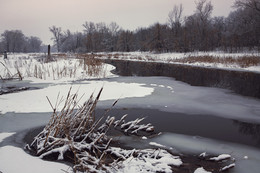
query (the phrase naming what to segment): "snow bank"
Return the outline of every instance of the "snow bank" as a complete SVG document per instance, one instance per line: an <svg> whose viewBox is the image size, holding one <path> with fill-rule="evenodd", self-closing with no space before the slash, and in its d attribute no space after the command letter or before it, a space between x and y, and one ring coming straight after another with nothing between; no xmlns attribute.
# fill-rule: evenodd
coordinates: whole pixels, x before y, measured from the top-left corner
<svg viewBox="0 0 260 173"><path fill-rule="evenodd" d="M72 172L67 165L61 163L44 161L36 157L34 157L25 152L20 148L15 147L11 146L7 146L0 148L0 172L7 173L16 173L20 172L33 173L37 172L38 173L63 173L65 172L61 170L69 171Z"/></svg>

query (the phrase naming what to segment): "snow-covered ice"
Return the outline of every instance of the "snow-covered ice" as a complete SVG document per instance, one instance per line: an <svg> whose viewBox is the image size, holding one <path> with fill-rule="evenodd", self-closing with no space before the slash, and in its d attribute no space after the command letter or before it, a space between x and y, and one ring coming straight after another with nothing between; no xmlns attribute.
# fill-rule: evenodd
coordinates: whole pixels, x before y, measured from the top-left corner
<svg viewBox="0 0 260 173"><path fill-rule="evenodd" d="M78 92L79 96L85 95L81 100L80 105L95 91L96 95L100 88L105 87L101 95L100 100L113 100L126 98L131 97L143 97L149 95L153 92L153 88L146 87L139 83L123 83L119 82L97 81L88 81L86 82L82 82L78 84L69 83L57 85L52 85L45 88L36 90L32 90L16 93L5 95L0 95L0 100L2 100L1 104L1 108L0 112L3 114L7 112L51 112L52 110L46 98L46 95L54 105L57 98L59 92L61 96L66 96L71 86L72 86L72 93Z"/></svg>

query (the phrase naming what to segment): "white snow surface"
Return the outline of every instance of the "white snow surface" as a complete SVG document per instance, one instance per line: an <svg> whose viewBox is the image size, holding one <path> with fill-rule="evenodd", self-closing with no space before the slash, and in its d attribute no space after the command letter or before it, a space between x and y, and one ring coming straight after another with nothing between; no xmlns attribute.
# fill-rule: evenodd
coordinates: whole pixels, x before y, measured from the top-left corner
<svg viewBox="0 0 260 173"><path fill-rule="evenodd" d="M0 143L6 138L11 136L16 133L0 133Z"/></svg>
<svg viewBox="0 0 260 173"><path fill-rule="evenodd" d="M73 172L70 169L70 167L64 164L55 162L44 161L37 157L34 157L25 152L23 149L11 146L5 146L1 148L0 149L0 172L7 173L15 173L20 172L33 173L37 172L38 173L65 173L62 170Z"/></svg>

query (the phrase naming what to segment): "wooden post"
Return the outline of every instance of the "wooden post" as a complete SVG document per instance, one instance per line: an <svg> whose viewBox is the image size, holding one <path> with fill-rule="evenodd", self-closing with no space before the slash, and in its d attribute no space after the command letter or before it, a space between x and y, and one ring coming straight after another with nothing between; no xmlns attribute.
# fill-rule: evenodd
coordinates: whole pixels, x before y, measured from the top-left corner
<svg viewBox="0 0 260 173"><path fill-rule="evenodd" d="M51 56L50 54L50 50L51 48L49 44L48 47L48 52L47 61L49 61Z"/></svg>
<svg viewBox="0 0 260 173"><path fill-rule="evenodd" d="M4 51L4 59L7 59L7 51Z"/></svg>
<svg viewBox="0 0 260 173"><path fill-rule="evenodd" d="M50 56L50 45L48 45L48 56Z"/></svg>

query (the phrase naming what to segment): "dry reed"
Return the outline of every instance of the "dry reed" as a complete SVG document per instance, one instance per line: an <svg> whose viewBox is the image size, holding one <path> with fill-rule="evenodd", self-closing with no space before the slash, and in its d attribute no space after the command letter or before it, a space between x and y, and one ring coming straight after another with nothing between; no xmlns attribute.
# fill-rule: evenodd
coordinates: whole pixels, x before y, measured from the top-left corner
<svg viewBox="0 0 260 173"><path fill-rule="evenodd" d="M106 134L110 128L114 127L130 135L138 135L140 131L144 131L147 135L153 132L154 128L151 124L139 125L139 123L144 119L138 119L134 121L125 122L126 115L116 122L114 117L107 116L107 112L97 120L94 112L100 96L103 89L100 90L95 98L92 94L88 100L81 106L78 105L80 99L77 94L71 94L71 87L66 97L67 98L59 98L59 94L54 106L47 97L48 100L53 110L53 113L49 122L45 127L42 132L39 133L31 144L26 146L26 148L37 156L44 159L59 160L69 160L74 163L73 169L75 173L76 171L86 172L96 172L99 170L110 172L114 165L119 161L127 158L132 151L117 150L120 152L114 152L115 148L109 146L112 140ZM60 111L56 109L64 101L64 105ZM116 101L108 111L116 104Z"/></svg>

